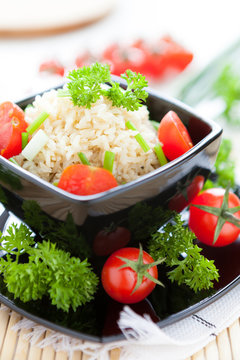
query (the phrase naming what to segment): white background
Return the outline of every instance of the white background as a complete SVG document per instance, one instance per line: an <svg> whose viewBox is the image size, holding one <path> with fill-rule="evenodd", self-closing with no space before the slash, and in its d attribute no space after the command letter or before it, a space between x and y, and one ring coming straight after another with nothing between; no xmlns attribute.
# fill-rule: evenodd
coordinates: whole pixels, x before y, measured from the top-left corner
<svg viewBox="0 0 240 360"><path fill-rule="evenodd" d="M102 20L82 29L53 36L26 38L0 38L0 100L13 100L21 98L28 94L48 87L50 80L50 86L56 79L43 78L38 76L38 67L41 62L47 59L56 57L66 63L71 63L76 55L84 49L89 48L96 52L101 50L104 46L115 40L131 40L140 36L151 39L167 34L171 35L190 50L194 52L195 58L189 71L197 70L206 64L216 55L231 44L239 35L240 30L239 21L238 0L221 1L209 0L196 1L190 0L115 0L116 4L110 14ZM25 5L21 10L13 4L22 1L20 0L8 0L7 4L1 0L1 13L5 8L11 21L9 8L11 4L13 13L16 19L16 11L20 12L18 16L28 18L28 11L33 11L34 5L28 10ZM43 11L39 11L39 16L47 18L48 11L52 11L55 0L41 2ZM71 8L71 2L75 3L75 9L73 5L71 11L75 11L76 6L81 9L86 1L90 2L94 0L62 1L56 2L64 9L67 3ZM25 4L28 0L22 0ZM32 4L40 4L33 1ZM51 7L46 4L51 3Z"/></svg>

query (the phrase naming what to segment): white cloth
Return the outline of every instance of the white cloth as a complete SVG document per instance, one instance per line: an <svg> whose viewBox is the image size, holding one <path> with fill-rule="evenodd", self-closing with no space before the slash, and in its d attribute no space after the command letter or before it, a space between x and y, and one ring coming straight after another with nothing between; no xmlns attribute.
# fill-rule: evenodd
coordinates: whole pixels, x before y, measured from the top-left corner
<svg viewBox="0 0 240 360"><path fill-rule="evenodd" d="M135 313L126 305L120 316L119 325L127 340L107 344L84 342L56 332L50 331L48 336L39 342L37 341L47 329L27 319L20 320L12 329L16 331L20 329L33 329L26 336L30 342L36 344L43 348L51 344L56 351L67 351L70 360L75 350L80 350L84 353L89 356L89 360L109 360L109 350L116 348L121 348L120 360L183 360L192 355L204 347L212 340L223 330L234 322L240 315L240 283L220 298L204 308L188 317L173 324L160 329L156 324L152 322L148 316L142 317Z"/></svg>

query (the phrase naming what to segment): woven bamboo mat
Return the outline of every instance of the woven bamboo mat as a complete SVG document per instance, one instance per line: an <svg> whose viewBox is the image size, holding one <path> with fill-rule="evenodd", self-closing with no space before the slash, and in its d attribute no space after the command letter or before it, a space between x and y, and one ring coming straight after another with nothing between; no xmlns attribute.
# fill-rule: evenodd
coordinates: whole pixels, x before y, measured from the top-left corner
<svg viewBox="0 0 240 360"><path fill-rule="evenodd" d="M0 311L0 360L68 360L67 354L61 351L56 353L53 348L49 346L41 349L36 345L31 345L23 336L31 330L22 330L18 333L17 333L11 329L13 325L21 319L20 315L14 312L9 311ZM240 318L231 325L231 326L220 333L215 340L208 344L206 347L185 360L240 360ZM80 351L76 351L71 360L88 360L89 358ZM110 360L119 360L120 349L115 349L110 352ZM48 335L47 330L44 336Z"/></svg>

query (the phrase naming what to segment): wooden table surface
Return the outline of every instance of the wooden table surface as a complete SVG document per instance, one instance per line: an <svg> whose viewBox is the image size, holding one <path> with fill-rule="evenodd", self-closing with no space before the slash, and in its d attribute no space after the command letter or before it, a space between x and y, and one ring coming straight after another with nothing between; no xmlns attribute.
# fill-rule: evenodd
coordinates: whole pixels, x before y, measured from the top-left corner
<svg viewBox="0 0 240 360"><path fill-rule="evenodd" d="M0 313L0 360L68 360L68 354L62 351L56 352L51 346L45 347L43 350L36 345L31 345L23 336L32 330L20 330L18 334L16 331L12 330L12 326L18 322L22 317L18 314L9 310L2 310ZM203 349L202 349L195 354L185 360L240 360L240 318L223 331L210 343ZM71 360L88 360L89 356L85 355L80 351L76 351ZM120 349L115 349L110 352L110 360L118 360L120 355ZM46 331L44 337L48 336L48 331Z"/></svg>

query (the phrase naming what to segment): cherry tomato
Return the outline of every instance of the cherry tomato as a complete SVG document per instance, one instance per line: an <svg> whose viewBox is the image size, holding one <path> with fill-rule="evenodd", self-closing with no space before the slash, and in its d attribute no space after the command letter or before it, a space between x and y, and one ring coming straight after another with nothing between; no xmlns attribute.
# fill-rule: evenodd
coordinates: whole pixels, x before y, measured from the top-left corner
<svg viewBox="0 0 240 360"><path fill-rule="evenodd" d="M162 148L165 155L170 161L175 159L183 154L193 147L193 144L189 134L185 126L180 119L177 114L173 111L169 111L163 118L160 123L158 130L158 139L162 144Z"/></svg>
<svg viewBox="0 0 240 360"><path fill-rule="evenodd" d="M196 175L193 180L189 182L189 180L186 181L186 184L180 185L179 189L177 184L177 194L172 197L168 204L168 208L175 211L180 212L186 207L187 207L194 198L202 189L204 184L204 177L201 175Z"/></svg>
<svg viewBox="0 0 240 360"><path fill-rule="evenodd" d="M112 74L120 76L122 74L128 69L133 71L142 73L144 75L143 67L145 62L145 54L143 49L133 43L129 46L121 46L116 43L109 45L105 50L102 55L102 61L107 62L110 66Z"/></svg>
<svg viewBox="0 0 240 360"><path fill-rule="evenodd" d="M139 72L148 77L153 79L158 80L171 73L171 71L175 73L183 71L193 58L193 54L175 41L170 36L165 36L154 42L147 42L141 39L127 45L123 45L115 43L106 48L102 55L102 61L109 63L111 66L111 72L116 75L120 75L130 68L132 71Z"/></svg>
<svg viewBox="0 0 240 360"><path fill-rule="evenodd" d="M120 267L126 263L118 257L138 263L139 259L140 249L130 247L128 248L123 248L114 252L106 261L103 267L101 277L103 287L109 296L118 302L127 304L139 302L147 297L152 292L156 285L157 284L144 276L142 277L142 281L139 287L134 291L137 281L138 273L129 266L122 268ZM142 251L143 259L142 257L143 264L149 264L154 262L151 256L144 251ZM155 279L158 279L158 272L156 264L146 271Z"/></svg>
<svg viewBox="0 0 240 360"><path fill-rule="evenodd" d="M0 105L0 147L1 155L6 158L9 158L13 156L18 155L22 150L22 132L25 132L28 124L25 120L25 116L24 112L20 107L15 104L11 102L5 102Z"/></svg>
<svg viewBox="0 0 240 360"><path fill-rule="evenodd" d="M75 164L67 167L63 172L57 186L71 193L79 195L90 195L102 192L110 189L118 185L116 180L112 173L104 169L81 164Z"/></svg>
<svg viewBox="0 0 240 360"><path fill-rule="evenodd" d="M97 60L97 58L88 50L78 55L75 60L75 64L78 68L84 66L89 66L96 62Z"/></svg>
<svg viewBox="0 0 240 360"><path fill-rule="evenodd" d="M65 70L64 66L59 62L56 60L48 60L50 61L46 61L41 64L40 64L39 68L39 72L47 72L53 74L59 75L60 76L64 76Z"/></svg>
<svg viewBox="0 0 240 360"><path fill-rule="evenodd" d="M93 249L94 253L98 256L104 256L108 255L121 248L126 246L129 242L131 238L131 233L127 228L120 226L115 226L111 229L112 228L106 228L98 232L94 239L93 245Z"/></svg>
<svg viewBox="0 0 240 360"><path fill-rule="evenodd" d="M155 48L159 49L158 50L157 53L163 57L165 61L166 66L170 68L175 69L181 71L185 69L187 65L191 62L193 58L193 54L187 50L185 48L175 41L169 36L165 36L158 41Z"/></svg>
<svg viewBox="0 0 240 360"><path fill-rule="evenodd" d="M226 221L223 226L215 244L214 243L214 236L216 228L218 217L215 215L193 206L191 205L204 205L212 207L221 208L223 200L225 194L225 190L220 188L212 188L204 191L195 197L190 206L189 213L189 225L190 229L194 232L199 241L208 245L215 246L224 246L229 244L235 241L240 233L240 229L236 226L230 222ZM229 208L240 206L240 201L238 197L233 193L229 191L228 200L227 204ZM233 214L240 220L240 211Z"/></svg>

